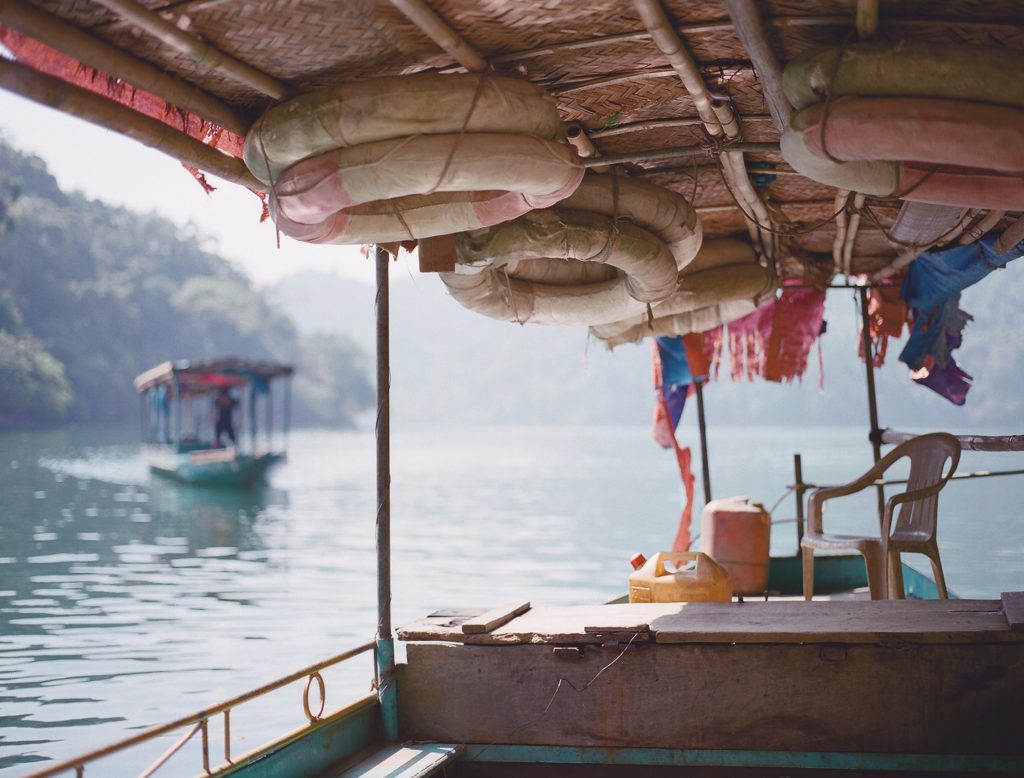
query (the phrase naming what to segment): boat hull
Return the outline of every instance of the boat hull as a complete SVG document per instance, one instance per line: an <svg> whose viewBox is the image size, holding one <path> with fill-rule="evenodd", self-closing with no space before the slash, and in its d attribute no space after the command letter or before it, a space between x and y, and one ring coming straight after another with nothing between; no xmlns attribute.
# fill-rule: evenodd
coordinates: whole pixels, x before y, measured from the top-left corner
<svg viewBox="0 0 1024 778"><path fill-rule="evenodd" d="M281 453L240 454L228 449L211 449L180 452L172 450L151 448L146 450L146 458L150 468L155 474L189 484L226 488L247 488L261 482L272 467L285 459Z"/></svg>

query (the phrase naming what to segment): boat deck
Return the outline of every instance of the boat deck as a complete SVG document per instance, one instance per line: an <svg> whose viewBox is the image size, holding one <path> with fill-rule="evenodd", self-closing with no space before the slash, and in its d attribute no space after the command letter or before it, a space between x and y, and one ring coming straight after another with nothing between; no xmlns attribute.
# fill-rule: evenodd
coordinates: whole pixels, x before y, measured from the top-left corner
<svg viewBox="0 0 1024 778"><path fill-rule="evenodd" d="M1010 594L999 600L680 603L530 608L524 603L491 610L463 609L438 612L397 632L407 647L407 662L399 666L400 726L403 740L470 744L463 761L511 761L534 750L571 749L583 759L587 753L606 753L610 765L614 754L633 752L679 760L679 754L766 752L803 755L806 767L814 767L814 754L886 754L894 770L901 759L970 754L975 760L1012 756L1018 768L1024 765L1024 742L1018 737L1024 701L1024 595ZM932 769L943 770L960 763L932 758Z"/></svg>

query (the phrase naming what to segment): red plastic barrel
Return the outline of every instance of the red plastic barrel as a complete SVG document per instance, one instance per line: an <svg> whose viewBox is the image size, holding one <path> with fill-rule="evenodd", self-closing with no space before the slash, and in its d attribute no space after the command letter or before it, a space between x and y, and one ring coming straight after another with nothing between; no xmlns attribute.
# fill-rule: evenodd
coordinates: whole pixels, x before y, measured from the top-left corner
<svg viewBox="0 0 1024 778"><path fill-rule="evenodd" d="M751 503L746 497L734 497L711 501L703 509L701 531L701 550L714 560L728 572L734 594L754 595L763 593L767 589L769 568L770 517L761 504Z"/></svg>

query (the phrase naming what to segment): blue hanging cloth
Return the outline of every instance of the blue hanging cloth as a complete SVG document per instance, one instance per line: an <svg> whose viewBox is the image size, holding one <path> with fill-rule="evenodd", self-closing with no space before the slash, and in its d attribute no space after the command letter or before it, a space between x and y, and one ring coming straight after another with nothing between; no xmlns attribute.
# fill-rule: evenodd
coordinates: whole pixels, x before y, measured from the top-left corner
<svg viewBox="0 0 1024 778"><path fill-rule="evenodd" d="M957 365L951 352L961 346L963 330L972 317L958 307L962 291L1024 254L1024 241L1003 254L995 254L995 236L989 236L971 245L950 247L922 253L911 265L901 291L901 297L908 305L912 318L911 334L899 358L913 370L923 374L914 377L915 381L935 391L957 405L964 405L972 377Z"/></svg>

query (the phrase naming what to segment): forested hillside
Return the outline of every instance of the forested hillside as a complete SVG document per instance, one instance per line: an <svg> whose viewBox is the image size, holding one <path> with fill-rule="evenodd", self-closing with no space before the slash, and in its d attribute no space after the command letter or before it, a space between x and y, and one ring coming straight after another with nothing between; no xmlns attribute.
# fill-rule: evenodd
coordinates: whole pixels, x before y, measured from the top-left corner
<svg viewBox="0 0 1024 778"><path fill-rule="evenodd" d="M373 401L366 354L350 339L339 335L306 337L242 275L204 247L202 238L159 216L139 214L61 191L41 160L18 152L0 139L0 428L67 421L113 421L134 419L138 408L131 381L137 373L165 359L193 359L230 355L286 361L295 364L294 419L297 423L350 424L355 413Z"/></svg>
<svg viewBox="0 0 1024 778"><path fill-rule="evenodd" d="M392 410L400 417L478 423L649 423L652 401L649 343L621 347L609 353L598 342L588 342L585 327L563 328L496 322L466 310L445 294L443 285L432 275L397 273L392 288ZM965 291L961 306L974 316L955 358L976 379L963 408L908 380L908 368L897 360L903 342L891 342L887 362L877 373L880 420L885 426L973 430L985 427L1024 431L1024 403L1019 394L1024 381L1024 337L1019 333L1020 300L1024 295L1024 262L1022 258ZM721 379L705 390L709 423L731 425L868 424L864 366L858 358L857 310L852 290L832 290L826 305L827 332L821 339L824 389L819 389L818 350L811 352L807 374L802 382L780 385L762 381L732 383L724 367ZM281 280L271 293L302 329L346 333L368 348L373 338L373 291L368 285L328 274L306 271ZM687 407L683 427L692 427L694 408Z"/></svg>

